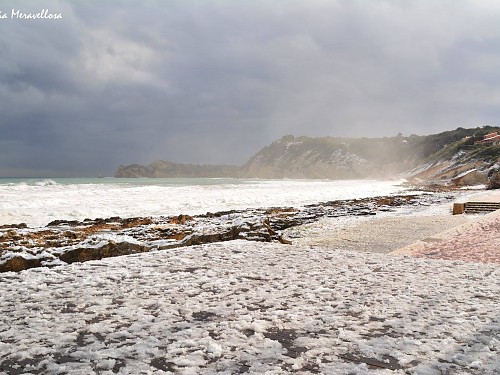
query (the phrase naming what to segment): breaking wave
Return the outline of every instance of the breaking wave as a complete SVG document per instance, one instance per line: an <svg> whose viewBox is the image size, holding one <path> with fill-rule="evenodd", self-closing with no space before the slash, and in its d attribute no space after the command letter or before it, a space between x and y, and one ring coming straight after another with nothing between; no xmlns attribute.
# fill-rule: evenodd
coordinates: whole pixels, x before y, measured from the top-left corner
<svg viewBox="0 0 500 375"><path fill-rule="evenodd" d="M46 179L46 180L35 182L34 186L47 186L56 185L58 184L54 181L49 179Z"/></svg>
<svg viewBox="0 0 500 375"><path fill-rule="evenodd" d="M37 180L33 179L29 179L17 182L8 182L4 185L6 185L10 187L19 187L24 188L22 187L36 186L41 187L58 185L59 184L55 181L50 179Z"/></svg>

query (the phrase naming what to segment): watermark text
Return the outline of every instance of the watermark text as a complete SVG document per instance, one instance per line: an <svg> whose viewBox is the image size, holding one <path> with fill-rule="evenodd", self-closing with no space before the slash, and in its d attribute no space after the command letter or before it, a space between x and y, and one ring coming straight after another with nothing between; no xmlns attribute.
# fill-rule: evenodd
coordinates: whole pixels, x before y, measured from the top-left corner
<svg viewBox="0 0 500 375"><path fill-rule="evenodd" d="M0 21L8 19L27 20L42 20L40 19L58 20L63 19L62 13L58 12L53 12L48 9L43 9L38 12L24 12L19 9L14 9L14 8L9 11L5 12L5 11L0 10Z"/></svg>

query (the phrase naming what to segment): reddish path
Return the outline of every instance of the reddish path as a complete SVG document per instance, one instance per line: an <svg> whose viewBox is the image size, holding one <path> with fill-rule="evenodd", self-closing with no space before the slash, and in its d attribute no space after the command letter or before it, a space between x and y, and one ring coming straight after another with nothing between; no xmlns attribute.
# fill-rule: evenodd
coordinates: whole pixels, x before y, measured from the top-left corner
<svg viewBox="0 0 500 375"><path fill-rule="evenodd" d="M469 262L493 263L500 264L500 210L487 216L482 220L461 226L454 229L443 234L441 238L438 236L421 241L397 251L395 254L438 259L459 260Z"/></svg>

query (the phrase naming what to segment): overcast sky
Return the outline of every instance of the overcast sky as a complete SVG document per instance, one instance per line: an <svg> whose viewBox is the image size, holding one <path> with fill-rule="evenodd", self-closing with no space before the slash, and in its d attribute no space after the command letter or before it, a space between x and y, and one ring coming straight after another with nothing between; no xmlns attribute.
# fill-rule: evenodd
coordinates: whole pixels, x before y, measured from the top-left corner
<svg viewBox="0 0 500 375"><path fill-rule="evenodd" d="M0 37L0 176L49 176L113 174L118 164L145 163L158 159L180 162L241 164L262 147L287 134L314 136L371 136L429 134L457 128L499 124L500 115L500 2L484 0L414 1L399 0L343 1L300 0L58 1L52 0L0 1ZM26 14L48 9L50 13L63 15L60 20L11 18L13 9Z"/></svg>

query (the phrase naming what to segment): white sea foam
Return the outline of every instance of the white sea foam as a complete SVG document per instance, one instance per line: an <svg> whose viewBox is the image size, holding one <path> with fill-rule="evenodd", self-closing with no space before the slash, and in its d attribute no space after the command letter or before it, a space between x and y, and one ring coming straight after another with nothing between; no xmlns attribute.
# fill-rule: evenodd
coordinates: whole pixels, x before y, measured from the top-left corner
<svg viewBox="0 0 500 375"><path fill-rule="evenodd" d="M54 181L50 179L44 179L46 180L35 182L36 187L37 186L45 186L56 185L58 184Z"/></svg>
<svg viewBox="0 0 500 375"><path fill-rule="evenodd" d="M187 214L195 214L225 210L275 206L301 206L307 204L335 200L391 194L403 190L398 181L378 181L368 180L346 181L312 180L222 180L216 183L203 181L199 179L190 184L165 184L163 180L156 185L153 179L142 185L124 183L118 180L114 183L61 183L51 180L43 180L37 183L0 184L0 224L17 223L24 222L31 226L42 226L55 219L78 220L90 218L118 216L125 217Z"/></svg>

